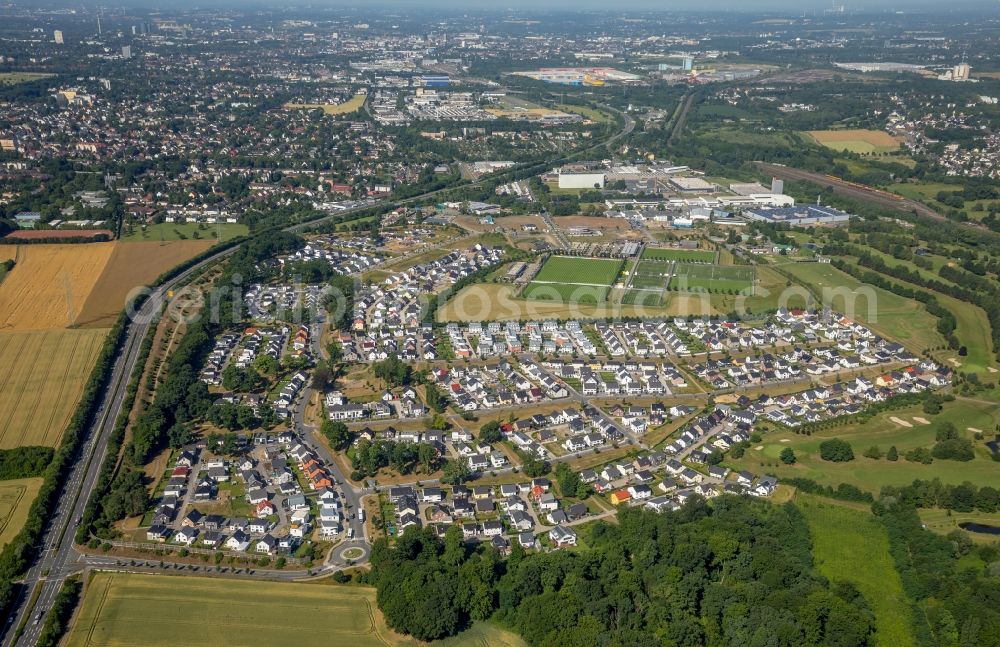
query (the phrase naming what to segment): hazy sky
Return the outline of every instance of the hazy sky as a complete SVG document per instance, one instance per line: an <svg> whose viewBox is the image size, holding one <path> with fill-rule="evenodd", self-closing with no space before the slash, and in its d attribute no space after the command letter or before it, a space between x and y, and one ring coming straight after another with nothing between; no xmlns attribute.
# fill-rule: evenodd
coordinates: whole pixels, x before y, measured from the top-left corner
<svg viewBox="0 0 1000 647"><path fill-rule="evenodd" d="M449 8L474 12L478 10L493 11L508 9L563 10L581 9L614 11L619 10L698 10L702 11L735 10L755 11L762 10L782 10L792 13L800 13L805 10L826 9L833 4L844 5L848 11L858 12L894 10L925 10L929 9L950 10L958 6L1000 10L1000 0L911 0L613 0L382 0L293 0L289 4L300 5L339 5L355 7L374 5L388 5L413 8ZM197 4L211 4L211 0L203 1Z"/></svg>
<svg viewBox="0 0 1000 647"><path fill-rule="evenodd" d="M180 6L209 7L269 6L273 8L286 7L298 8L339 6L361 9L368 7L391 7L395 9L447 9L472 13L503 11L509 9L551 11L571 11L577 9L591 11L653 11L657 10L706 11L764 11L797 14L829 8L832 4L843 5L849 13L882 12L892 10L948 13L967 8L1000 12L1000 0L286 0L277 4L270 0L122 0L122 4L151 8L167 8Z"/></svg>

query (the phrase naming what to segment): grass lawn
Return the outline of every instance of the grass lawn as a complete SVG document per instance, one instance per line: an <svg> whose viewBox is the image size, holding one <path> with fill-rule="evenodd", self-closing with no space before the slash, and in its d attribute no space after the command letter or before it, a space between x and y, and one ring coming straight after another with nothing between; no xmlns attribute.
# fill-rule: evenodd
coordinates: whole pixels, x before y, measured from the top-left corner
<svg viewBox="0 0 1000 647"><path fill-rule="evenodd" d="M706 250L691 250L673 249L651 248L647 247L643 252L642 259L669 260L689 262L708 263L714 262L715 258L715 252Z"/></svg>
<svg viewBox="0 0 1000 647"><path fill-rule="evenodd" d="M937 321L919 302L898 296L890 292L861 282L829 264L819 263L787 263L780 267L780 272L786 272L797 282L809 289L823 301L833 309L869 326L877 332L903 344L915 352L940 345L944 342L936 329ZM796 296L785 300L801 304L802 296Z"/></svg>
<svg viewBox="0 0 1000 647"><path fill-rule="evenodd" d="M1000 487L1000 468L989 458L986 446L973 440L977 456L970 462L935 460L929 465L907 461L902 457L906 451L919 447L932 447L935 441L935 425L941 421L950 421L968 438L972 438L971 428L990 432L1000 420L1000 410L987 411L981 405L958 401L945 404L943 412L936 416L926 416L919 405L881 414L864 424L853 423L807 436L784 430L767 432L761 443L750 447L741 459L726 458L726 465L736 470L748 470L755 473L765 472L782 478L797 477L812 479L822 484L836 486L842 483L850 483L877 495L883 485L907 485L916 479L940 478L943 483L954 484L970 481L980 486ZM855 456L854 461L839 463L824 461L819 457L819 443L830 438L839 438L851 443ZM874 444L884 453L891 446L895 446L900 455L897 461L869 459L861 455ZM794 450L797 460L794 465L784 465L777 457L786 446ZM921 424L915 418L929 419L930 424ZM897 423L893 418L909 423L910 427Z"/></svg>
<svg viewBox="0 0 1000 647"><path fill-rule="evenodd" d="M812 538L815 564L820 573L830 579L850 582L858 588L874 611L876 620L875 645L890 647L914 644L914 638L911 631L909 601L902 587L902 583L889 552L889 542L885 529L869 511L837 504L821 498L798 493L793 501L807 519Z"/></svg>
<svg viewBox="0 0 1000 647"><path fill-rule="evenodd" d="M559 104L554 107L561 111L568 113L579 114L596 123L605 123L611 121L611 117L604 112L590 107L567 104Z"/></svg>
<svg viewBox="0 0 1000 647"><path fill-rule="evenodd" d="M544 283L558 283L580 285L609 286L614 282L623 264L622 260L571 257L559 256L553 256L548 259L535 277L533 282Z"/></svg>
<svg viewBox="0 0 1000 647"><path fill-rule="evenodd" d="M245 225L236 223L228 224L171 223L165 222L141 227L137 225L131 233L122 236L121 240L125 242L144 241L163 241L202 239L222 242L236 237L246 235L250 229Z"/></svg>
<svg viewBox="0 0 1000 647"><path fill-rule="evenodd" d="M42 73L20 72L5 72L0 74L0 85L15 85L15 84L31 82L56 76L54 74Z"/></svg>

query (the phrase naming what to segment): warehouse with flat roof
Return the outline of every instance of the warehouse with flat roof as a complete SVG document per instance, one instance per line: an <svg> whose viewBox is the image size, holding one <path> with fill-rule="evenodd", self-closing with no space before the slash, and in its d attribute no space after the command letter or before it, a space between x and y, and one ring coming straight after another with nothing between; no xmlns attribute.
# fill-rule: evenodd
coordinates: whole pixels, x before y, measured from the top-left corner
<svg viewBox="0 0 1000 647"><path fill-rule="evenodd" d="M749 220L767 222L774 224L787 224L791 226L798 226L818 224L835 224L846 223L851 218L850 214L831 207L816 205L800 205L795 207L750 209L743 212L743 216Z"/></svg>

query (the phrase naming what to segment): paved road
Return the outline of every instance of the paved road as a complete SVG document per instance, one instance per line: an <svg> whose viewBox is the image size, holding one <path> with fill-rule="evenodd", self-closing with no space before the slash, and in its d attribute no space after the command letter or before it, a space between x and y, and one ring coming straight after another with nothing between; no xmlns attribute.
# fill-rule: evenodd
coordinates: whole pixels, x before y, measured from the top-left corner
<svg viewBox="0 0 1000 647"><path fill-rule="evenodd" d="M180 284L197 271L226 257L239 249L238 245L214 254L188 269L152 293L127 328L126 337L115 363L96 419L88 430L80 452L80 459L72 468L43 534L35 562L22 579L18 596L2 630L2 646L36 644L47 613L65 578L87 566L74 546L75 527L95 486L115 422L123 406L129 380L139 357L142 342L151 326L155 324L170 289ZM486 181L499 180L522 169L515 167L512 171L398 200L391 200L365 205L287 227L286 231L303 231L328 221L345 217L357 212L384 206L412 204L462 186L477 186ZM342 491L349 511L356 514L363 491L351 486L323 445L306 435L308 444L327 460L336 479L343 484ZM623 128L605 140L551 161L557 164L620 139L634 130L634 119L609 107L624 118ZM349 519L358 547L366 547L362 523L356 519ZM303 403L296 413L296 424L304 431L302 416L304 408ZM15 639L13 630L26 621L25 633ZM37 597L33 600L33 590L42 587ZM337 553L330 556L335 562Z"/></svg>
<svg viewBox="0 0 1000 647"><path fill-rule="evenodd" d="M42 536L42 552L23 580L19 597L4 629L4 646L15 644L12 629L18 626L26 614L36 609L36 618L40 618L50 607L66 576L78 570L76 560L78 555L74 547L75 528L98 478L111 434L125 398L129 380L140 354L142 341L160 313L169 289L179 284L206 265L230 254L233 250L224 250L219 254L196 265L182 273L167 286L162 287L151 294L127 328L125 341L113 367L103 403L82 447L80 458L72 468L46 530ZM44 623L31 620L16 644L30 645L35 643ZM35 587L42 587L32 610L26 603Z"/></svg>

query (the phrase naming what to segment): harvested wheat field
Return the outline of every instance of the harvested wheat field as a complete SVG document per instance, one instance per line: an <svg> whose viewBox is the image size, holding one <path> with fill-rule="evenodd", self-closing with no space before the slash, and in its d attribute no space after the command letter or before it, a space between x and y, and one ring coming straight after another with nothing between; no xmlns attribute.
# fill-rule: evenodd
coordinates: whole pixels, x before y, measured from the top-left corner
<svg viewBox="0 0 1000 647"><path fill-rule="evenodd" d="M133 289L153 283L164 272L210 248L215 242L210 240L180 240L167 242L153 241L116 243L109 259L74 322L74 327L105 328L112 326L128 300L129 294Z"/></svg>
<svg viewBox="0 0 1000 647"><path fill-rule="evenodd" d="M0 449L29 445L57 446L74 411L107 333L107 329L75 330L53 330L0 333Z"/></svg>
<svg viewBox="0 0 1000 647"><path fill-rule="evenodd" d="M845 129L843 130L832 130L810 131L807 134L820 144L835 150L845 150L862 154L868 154L880 152L888 152L898 150L902 139L883 131L856 129Z"/></svg>
<svg viewBox="0 0 1000 647"><path fill-rule="evenodd" d="M113 252L115 243L94 243L65 245L51 244L26 245L20 247L17 264L0 285L0 332L64 328L74 323Z"/></svg>

